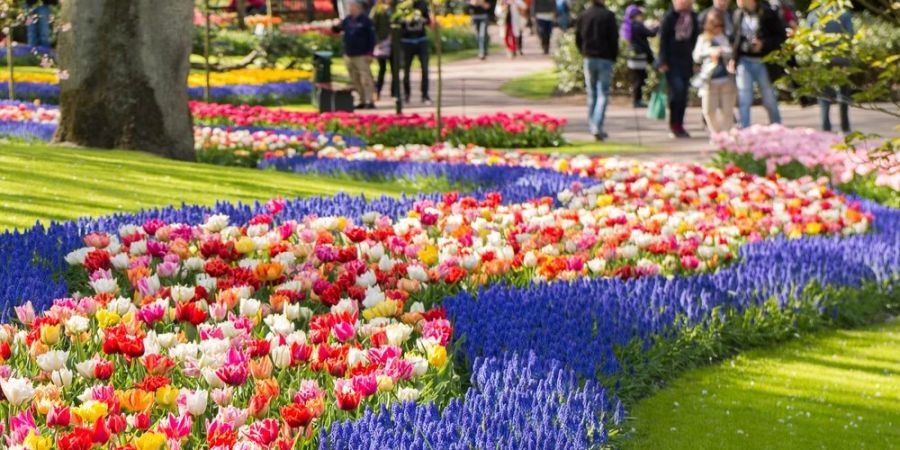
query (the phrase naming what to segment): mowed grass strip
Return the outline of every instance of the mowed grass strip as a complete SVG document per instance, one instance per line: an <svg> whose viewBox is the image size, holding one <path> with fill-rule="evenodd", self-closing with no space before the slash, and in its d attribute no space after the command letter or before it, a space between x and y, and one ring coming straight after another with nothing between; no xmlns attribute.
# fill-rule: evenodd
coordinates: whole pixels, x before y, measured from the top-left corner
<svg viewBox="0 0 900 450"><path fill-rule="evenodd" d="M280 196L287 198L319 195L326 196L341 192L373 198L383 195L397 196L404 192L417 193L424 188L408 182L380 183L353 180L348 177L334 178L174 161L135 151L83 149L39 144L0 144L0 228L26 228L38 221L64 220L171 205L190 204L211 205L220 200L250 202L257 200L263 201Z"/></svg>

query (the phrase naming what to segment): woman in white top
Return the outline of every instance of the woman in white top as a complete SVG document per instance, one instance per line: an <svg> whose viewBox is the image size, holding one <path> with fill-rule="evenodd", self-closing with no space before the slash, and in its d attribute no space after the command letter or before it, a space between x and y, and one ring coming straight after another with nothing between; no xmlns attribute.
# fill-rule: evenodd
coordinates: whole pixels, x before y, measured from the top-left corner
<svg viewBox="0 0 900 450"><path fill-rule="evenodd" d="M730 43L724 33L724 17L720 11L713 9L706 16L706 20L703 26L703 33L699 36L693 52L693 58L696 63L701 64L701 68L694 80L694 85L698 87L702 102L702 112L710 133L715 133L728 130L734 126L734 108L736 104L737 92L734 74L728 70L728 63L733 57L733 53Z"/></svg>

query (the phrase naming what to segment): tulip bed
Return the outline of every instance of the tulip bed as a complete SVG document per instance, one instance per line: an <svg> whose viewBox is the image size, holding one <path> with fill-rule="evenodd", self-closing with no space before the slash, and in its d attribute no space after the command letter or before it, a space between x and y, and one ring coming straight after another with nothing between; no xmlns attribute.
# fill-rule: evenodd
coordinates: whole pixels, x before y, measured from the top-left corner
<svg viewBox="0 0 900 450"><path fill-rule="evenodd" d="M861 323L897 306L896 282L900 273L900 211L849 199L815 179L760 178L733 167L721 170L699 166L494 152L477 147L403 147L320 150L320 157L270 155L259 166L300 173L338 173L381 180L433 176L488 189L371 200L342 195L250 205L168 208L61 223L0 235L0 300L5 324L0 329L2 432L11 444L34 449L159 448L599 448L621 437L624 406L673 371L750 346L824 326Z"/></svg>
<svg viewBox="0 0 900 450"><path fill-rule="evenodd" d="M357 136L372 145L379 144L390 146L433 143L436 120L433 114L370 115L351 113L312 113L254 106L192 102L190 106L196 122L212 125L251 126L303 129ZM453 116L443 116L442 135L445 141L457 144L473 144L497 148L556 147L564 144L563 131L565 120L538 113L525 112L514 114L500 113L475 117Z"/></svg>
<svg viewBox="0 0 900 450"><path fill-rule="evenodd" d="M777 174L789 178L798 178L804 176L825 176L844 191L896 207L900 207L900 161L896 153L879 150L877 142L864 142L853 149L839 150L834 147L844 143L844 139L837 134L802 128L788 128L781 125L756 126L741 130L736 129L713 136L713 141L721 150L718 156L719 165L736 164L744 170L762 176Z"/></svg>
<svg viewBox="0 0 900 450"><path fill-rule="evenodd" d="M257 167L261 158L300 153L314 153L324 148L342 149L346 146L364 146L366 142L354 137L347 137L325 132L288 129L268 129L256 127L216 126L194 126L194 140L198 161L223 165ZM14 101L0 101L0 135L26 141L33 140L49 141L56 130L59 118L59 109L52 106L41 106L29 103Z"/></svg>
<svg viewBox="0 0 900 450"><path fill-rule="evenodd" d="M309 99L313 88L310 71L289 69L282 70L270 69L242 69L229 72L211 74L210 98L216 102L240 104L267 105L277 105L299 103L306 103ZM15 75L15 91L17 99L55 104L59 103L59 75L48 72L28 72ZM187 90L190 98L198 100L204 99L205 76L198 74L190 74ZM7 74L2 74L0 78L0 93L4 98L8 98Z"/></svg>

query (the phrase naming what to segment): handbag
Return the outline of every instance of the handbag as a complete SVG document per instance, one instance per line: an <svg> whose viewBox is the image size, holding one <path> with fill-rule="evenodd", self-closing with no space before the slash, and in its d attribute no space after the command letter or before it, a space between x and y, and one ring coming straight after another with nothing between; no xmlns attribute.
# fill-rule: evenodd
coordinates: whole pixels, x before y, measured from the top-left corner
<svg viewBox="0 0 900 450"><path fill-rule="evenodd" d="M664 77L660 77L658 85L651 94L650 100L647 111L647 118L654 120L664 120L666 117L666 112L668 100L666 90L666 81Z"/></svg>

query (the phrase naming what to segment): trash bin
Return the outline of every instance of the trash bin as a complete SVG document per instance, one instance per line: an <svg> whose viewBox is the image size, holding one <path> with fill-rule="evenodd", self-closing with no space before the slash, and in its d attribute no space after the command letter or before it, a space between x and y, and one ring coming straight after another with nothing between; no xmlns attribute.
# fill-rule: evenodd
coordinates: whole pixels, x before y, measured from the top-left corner
<svg viewBox="0 0 900 450"><path fill-rule="evenodd" d="M333 56L333 53L329 51L318 51L313 53L314 82L319 83L327 83L331 82L331 60Z"/></svg>

